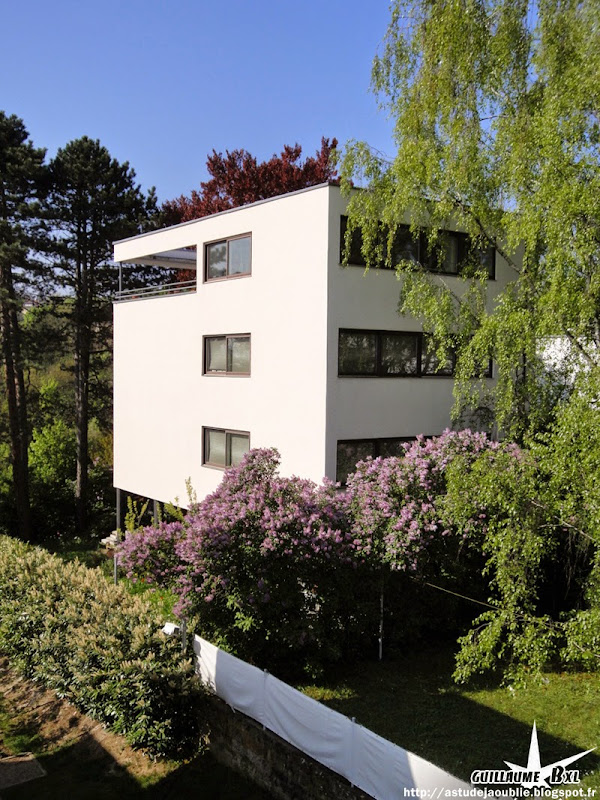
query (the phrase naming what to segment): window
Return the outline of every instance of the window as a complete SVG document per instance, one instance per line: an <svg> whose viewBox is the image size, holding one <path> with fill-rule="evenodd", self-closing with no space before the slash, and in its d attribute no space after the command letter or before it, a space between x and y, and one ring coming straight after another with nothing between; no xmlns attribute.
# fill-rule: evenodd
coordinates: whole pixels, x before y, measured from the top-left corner
<svg viewBox="0 0 600 800"><path fill-rule="evenodd" d="M227 335L204 337L204 374L209 375L236 375L250 375L250 334L233 334Z"/></svg>
<svg viewBox="0 0 600 800"><path fill-rule="evenodd" d="M209 281L249 275L251 271L251 235L246 235L207 244L205 248L205 280Z"/></svg>
<svg viewBox="0 0 600 800"><path fill-rule="evenodd" d="M345 483L349 474L355 471L356 463L370 457L375 458L380 457L401 456L405 453L404 443L414 440L415 437L395 437L393 438L362 439L338 441L337 446L336 481Z"/></svg>
<svg viewBox="0 0 600 800"><path fill-rule="evenodd" d="M442 231L438 244L432 251L428 250L427 236L424 231L414 236L408 225L399 225L396 231L392 248L392 268L381 263L380 268L391 269L402 260L407 260L422 264L427 271L458 275L466 272L469 266L486 270L490 278L495 278L495 248L491 246L481 249L472 247L470 237L465 233L453 231ZM366 267L366 262L362 252L362 232L355 228L352 232L348 264ZM347 228L347 216L341 216L340 261L342 264L345 250L345 235ZM385 254L387 251L387 238L382 226L379 239Z"/></svg>
<svg viewBox="0 0 600 800"><path fill-rule="evenodd" d="M476 248L472 246L470 237L465 233L453 231L442 231L435 249L428 251L426 234L421 234L421 252L423 256L423 265L429 271L455 275L466 274L471 270L485 270L491 279L495 278L495 248L491 246L480 248Z"/></svg>
<svg viewBox="0 0 600 800"><path fill-rule="evenodd" d="M414 332L398 332L340 329L338 349L338 376L406 377L437 376L452 376L454 372L454 359L453 355L441 366L434 349L429 345L430 339L425 334Z"/></svg>
<svg viewBox="0 0 600 800"><path fill-rule="evenodd" d="M203 455L202 464L210 466L224 468L238 465L243 457L249 450L250 433L225 429L203 428Z"/></svg>
<svg viewBox="0 0 600 800"><path fill-rule="evenodd" d="M402 225L397 229L393 244L392 263L396 264L403 259L417 262L419 258L419 240L412 235L408 226ZM366 266L366 262L362 252L362 231L356 228L351 233L350 249L348 263L352 265ZM340 263L342 263L345 249L345 236L347 228L347 216L341 216ZM379 231L379 242L385 255L388 246L387 239L382 225ZM392 269L385 262L379 266L383 269Z"/></svg>
<svg viewBox="0 0 600 800"><path fill-rule="evenodd" d="M431 337L424 334L422 336L421 361L421 374L425 376L453 376L455 368L455 356L454 352L450 353L443 364L438 357Z"/></svg>

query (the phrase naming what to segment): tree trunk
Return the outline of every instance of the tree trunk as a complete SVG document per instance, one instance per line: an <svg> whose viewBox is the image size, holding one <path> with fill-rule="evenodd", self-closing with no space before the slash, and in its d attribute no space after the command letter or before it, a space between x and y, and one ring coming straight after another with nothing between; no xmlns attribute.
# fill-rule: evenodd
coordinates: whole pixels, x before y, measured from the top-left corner
<svg viewBox="0 0 600 800"><path fill-rule="evenodd" d="M2 348L8 404L12 467L19 535L28 542L32 537L32 532L29 490L28 463L28 430L26 400L21 350L20 331L17 313L17 307L10 265L0 264L0 313Z"/></svg>

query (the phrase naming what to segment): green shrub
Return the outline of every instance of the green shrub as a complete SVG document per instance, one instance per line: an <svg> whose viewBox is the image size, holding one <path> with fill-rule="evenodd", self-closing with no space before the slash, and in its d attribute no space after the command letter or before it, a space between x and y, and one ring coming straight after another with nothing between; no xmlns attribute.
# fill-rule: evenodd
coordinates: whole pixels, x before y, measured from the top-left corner
<svg viewBox="0 0 600 800"><path fill-rule="evenodd" d="M114 731L125 736L129 743L152 754L180 758L190 757L197 751L203 734L200 701L205 694L190 662L182 660L179 642L160 634L161 623L151 605L141 597L133 597L122 587L109 584L99 570L91 570L76 562L66 563L45 551L6 537L0 537L0 650L8 656L15 667L30 679L41 682Z"/></svg>

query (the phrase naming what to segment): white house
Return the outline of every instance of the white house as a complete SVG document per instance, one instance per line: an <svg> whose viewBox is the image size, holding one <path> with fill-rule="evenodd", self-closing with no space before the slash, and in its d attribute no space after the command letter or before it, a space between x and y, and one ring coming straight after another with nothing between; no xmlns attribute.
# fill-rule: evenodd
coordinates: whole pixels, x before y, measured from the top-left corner
<svg viewBox="0 0 600 800"><path fill-rule="evenodd" d="M114 309L114 485L119 489L163 502L176 500L185 506L187 478L200 499L217 487L225 467L236 463L250 447L276 447L281 455L281 472L318 480L342 478L360 457L396 452L401 441L419 434L437 434L450 424L453 379L451 364L438 373L417 319L398 316L399 282L394 272L341 265L345 201L336 185L321 185L114 243L115 261L176 266L196 270L197 279L171 289L119 294ZM464 234L448 233L443 281L455 282ZM493 294L505 285L509 269L498 253L486 254ZM421 245L407 236L399 245L408 256Z"/></svg>

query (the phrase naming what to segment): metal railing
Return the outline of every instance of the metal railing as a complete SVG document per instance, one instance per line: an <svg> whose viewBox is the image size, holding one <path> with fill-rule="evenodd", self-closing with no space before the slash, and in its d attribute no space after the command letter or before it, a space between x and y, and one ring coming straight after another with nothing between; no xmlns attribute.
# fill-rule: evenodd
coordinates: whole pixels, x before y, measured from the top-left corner
<svg viewBox="0 0 600 800"><path fill-rule="evenodd" d="M152 297L169 296L187 293L196 292L197 282L194 278L193 280L184 281L154 286L150 286L133 289L129 289L118 291L114 297L114 302L122 302L127 301L140 300Z"/></svg>

